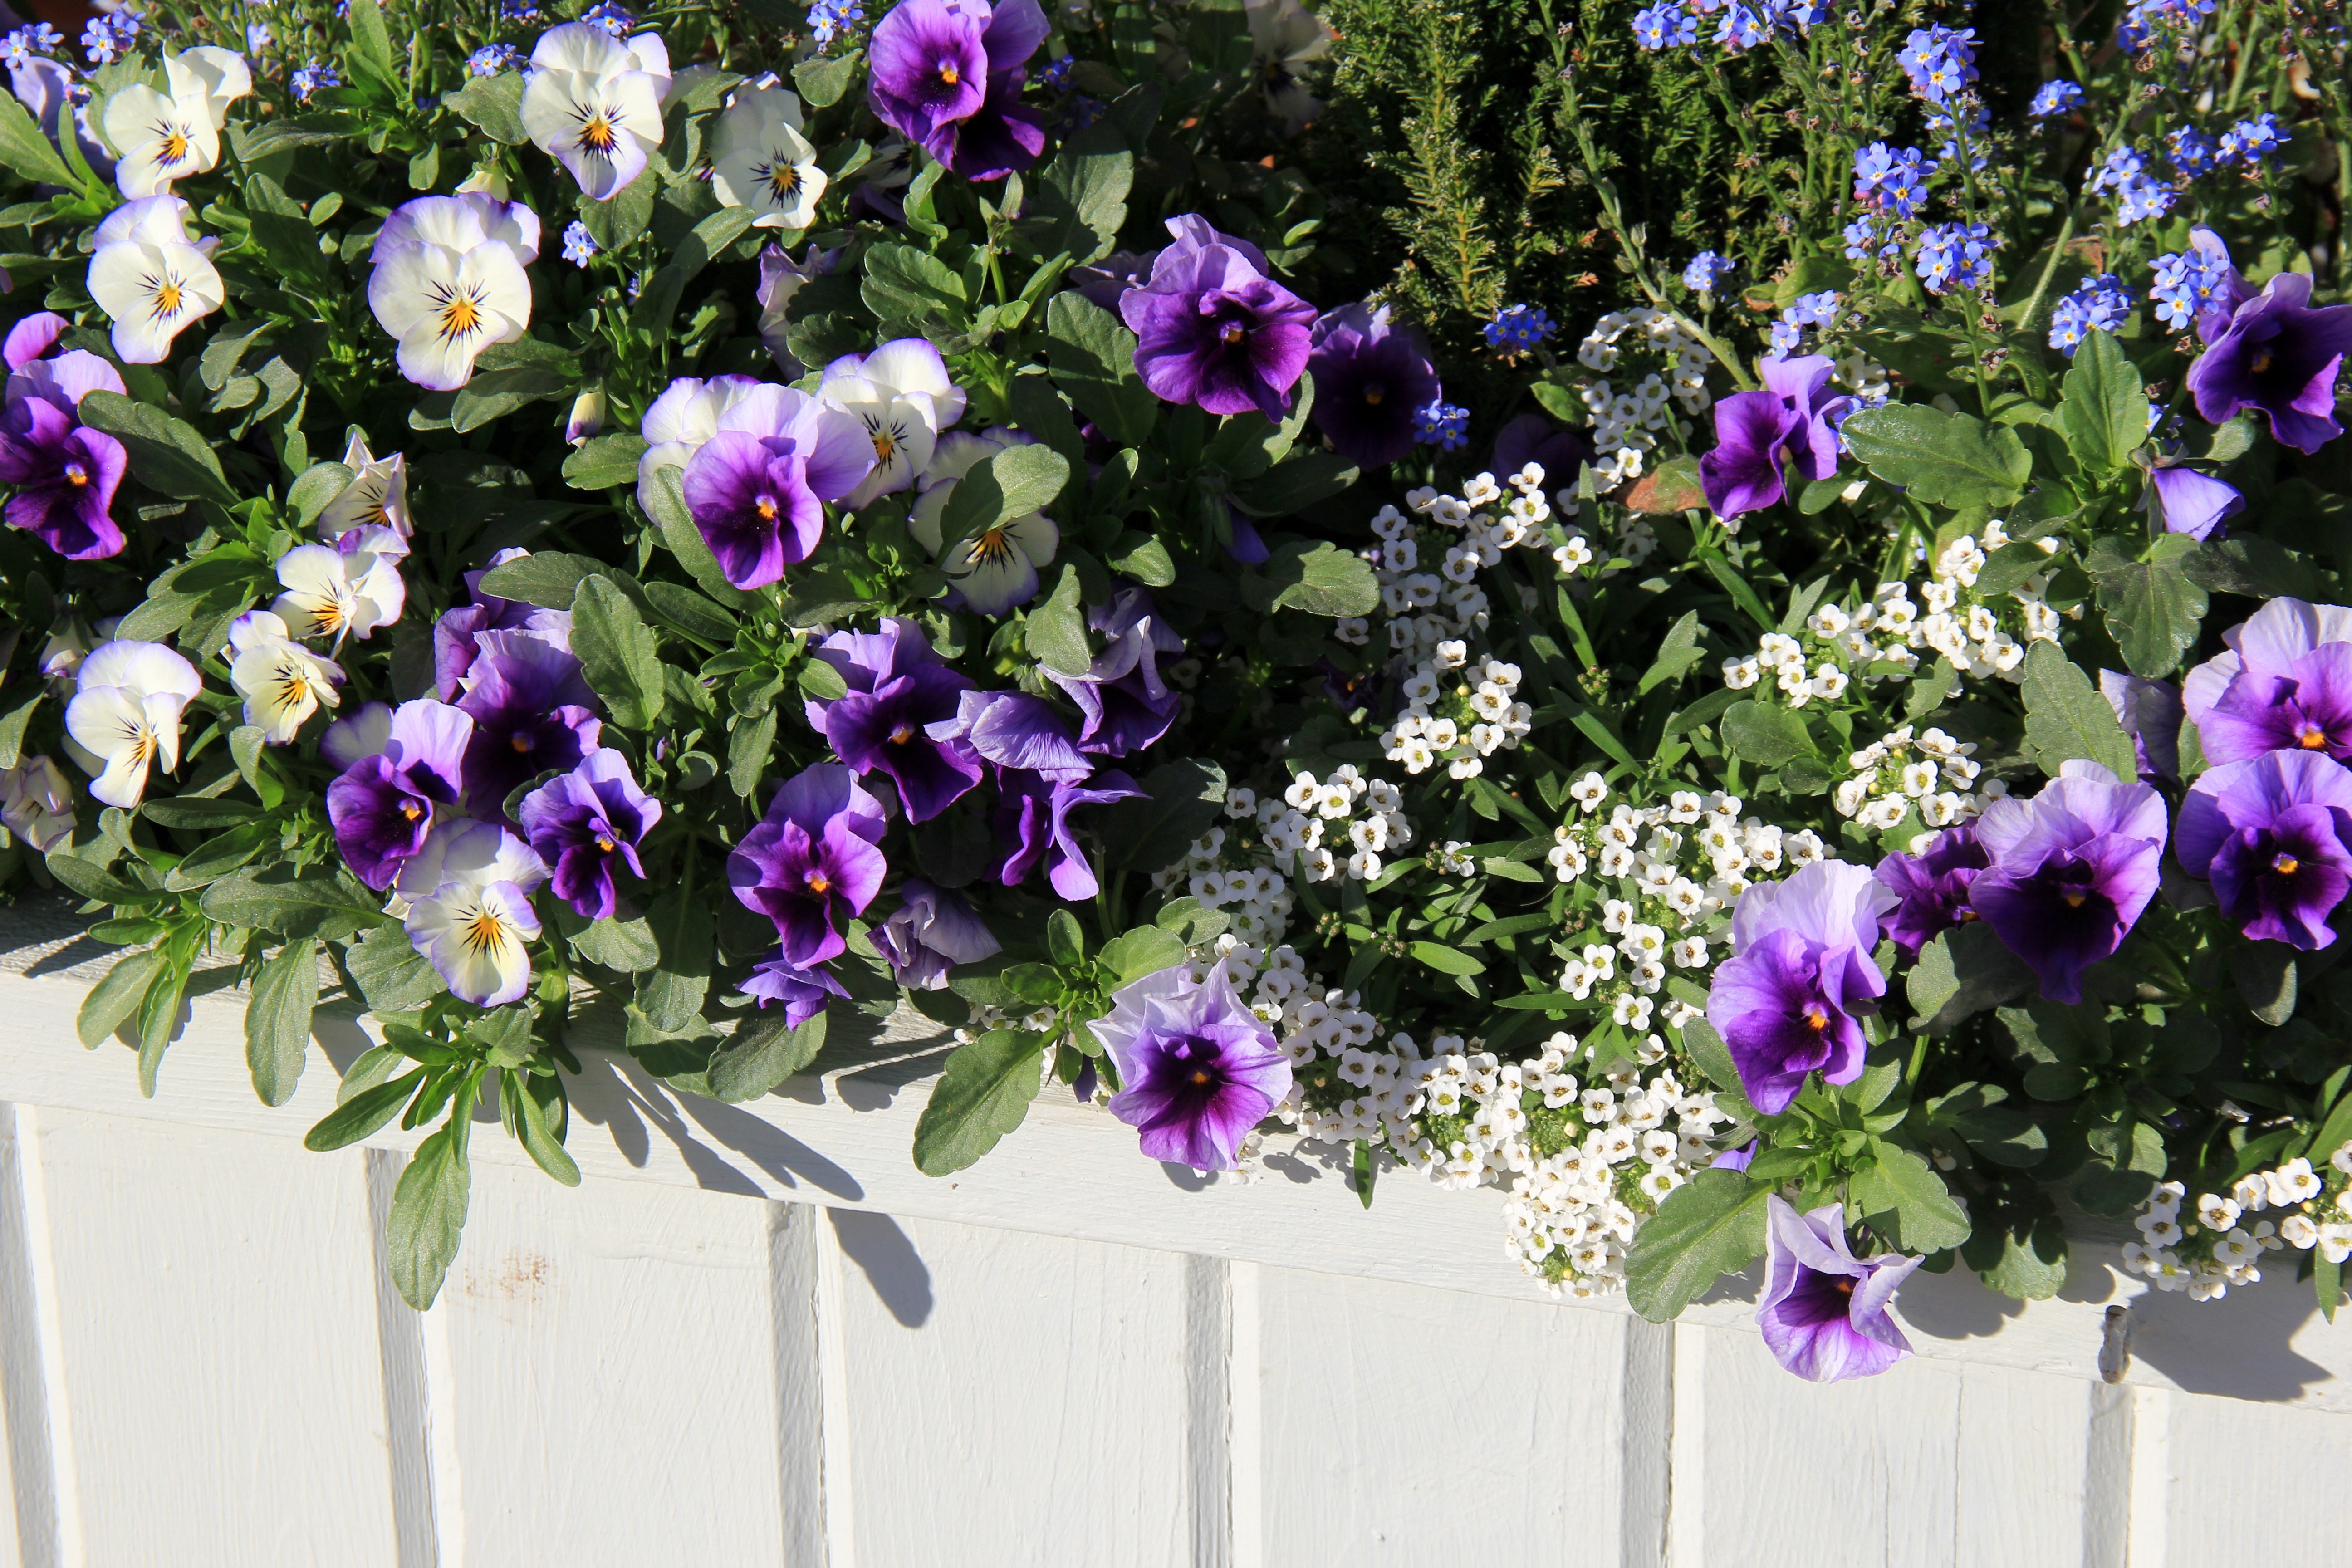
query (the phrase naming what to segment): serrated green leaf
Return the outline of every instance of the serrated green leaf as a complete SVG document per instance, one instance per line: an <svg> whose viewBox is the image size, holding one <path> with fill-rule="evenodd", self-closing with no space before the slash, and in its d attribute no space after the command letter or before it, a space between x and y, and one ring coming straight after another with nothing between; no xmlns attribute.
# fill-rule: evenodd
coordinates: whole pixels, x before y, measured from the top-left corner
<svg viewBox="0 0 2352 1568"><path fill-rule="evenodd" d="M929 1176L943 1176L970 1166L1022 1123L1039 1087L1044 1037L1020 1030L997 1029L953 1050L916 1128L913 1156L918 1169Z"/></svg>
<svg viewBox="0 0 2352 1568"><path fill-rule="evenodd" d="M714 1096L723 1101L739 1102L760 1098L814 1061L824 1046L827 1032L827 1013L820 1011L795 1028L787 1026L780 1008L776 1016L750 1017L712 1055L707 1075Z"/></svg>
<svg viewBox="0 0 2352 1568"><path fill-rule="evenodd" d="M2094 332L2078 348L2063 382L2057 421L2079 466L2094 476L2110 476L2126 466L2131 453L2148 439L2148 404L2139 374L2112 333Z"/></svg>
<svg viewBox="0 0 2352 1568"><path fill-rule="evenodd" d="M1891 404L1854 413L1840 428L1849 450L1878 478L1905 488L1922 500L1950 508L2002 508L2020 498L2032 474L2032 457L2012 429L1922 404Z"/></svg>
<svg viewBox="0 0 2352 1568"><path fill-rule="evenodd" d="M2026 709L2025 744L2029 755L2048 777L2056 777L2063 762L2080 757L2104 765L2122 780L2137 777L2137 758L2130 738L2124 732L2111 707L2081 668L2070 662L2055 643L2034 643L2026 655L2021 689Z"/></svg>
<svg viewBox="0 0 2352 1568"><path fill-rule="evenodd" d="M624 729L649 730L662 710L665 691L656 636L644 624L635 603L605 576L593 575L581 581L572 604L572 651L580 660L584 679L605 701L613 721Z"/></svg>
<svg viewBox="0 0 2352 1568"><path fill-rule="evenodd" d="M1625 1261L1625 1285L1629 1301L1645 1320L1669 1321L1723 1275L1742 1270L1765 1250L1765 1203L1772 1188L1733 1171L1710 1169L1697 1172L1691 1182L1669 1194L1654 1215L1637 1232Z"/></svg>
<svg viewBox="0 0 2352 1568"><path fill-rule="evenodd" d="M266 1105L279 1106L290 1100L303 1071L312 1017L319 993L318 950L315 939L305 938L288 942L260 967L245 1018L248 1068L256 1093Z"/></svg>
<svg viewBox="0 0 2352 1568"><path fill-rule="evenodd" d="M1899 1250L1921 1255L1957 1246L1969 1237L1971 1226L1939 1176L1925 1159L1906 1148L1872 1140L1876 1163L1854 1174L1849 1181L1849 1195L1853 1214L1866 1219Z"/></svg>

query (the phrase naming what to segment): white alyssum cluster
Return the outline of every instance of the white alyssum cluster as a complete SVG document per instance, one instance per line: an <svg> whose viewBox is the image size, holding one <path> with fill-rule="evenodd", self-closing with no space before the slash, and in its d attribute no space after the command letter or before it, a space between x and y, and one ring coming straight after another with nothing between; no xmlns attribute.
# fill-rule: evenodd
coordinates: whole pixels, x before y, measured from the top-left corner
<svg viewBox="0 0 2352 1568"><path fill-rule="evenodd" d="M1464 641L1450 640L1439 643L1433 658L1422 661L1402 687L1407 706L1378 738L1386 757L1416 776L1443 761L1454 780L1473 778L1483 773L1484 759L1500 750L1516 749L1532 729L1533 707L1516 697L1523 675L1518 666L1485 657L1473 661Z"/></svg>
<svg viewBox="0 0 2352 1568"><path fill-rule="evenodd" d="M1578 348L1578 362L1598 374L1577 387L1594 434L1594 483L1606 490L1641 476L1664 431L1685 435L1688 424L1675 420L1668 408L1670 397L1687 416L1702 413L1713 404L1705 378L1711 358L1706 349L1672 316L1645 306L1628 311L1613 311L1600 318ZM1626 363L1628 353L1640 353L1641 363ZM1620 372L1615 384L1607 377Z"/></svg>
<svg viewBox="0 0 2352 1568"><path fill-rule="evenodd" d="M2352 1258L2352 1141L2336 1150L2322 1167L2302 1156L2240 1178L2227 1194L2203 1193L2184 1211L2188 1189L2178 1181L2160 1184L2135 1217L2142 1239L2122 1246L2126 1268L2149 1278L2161 1291L2186 1292L2199 1302L2221 1298L2230 1286L2258 1283L2263 1254L2292 1247L2317 1252L2332 1264ZM2277 1219L2253 1217L2268 1212Z"/></svg>
<svg viewBox="0 0 2352 1568"><path fill-rule="evenodd" d="M1351 764L1342 764L1323 780L1307 771L1298 772L1281 796L1252 801L1264 847L1276 868L1288 868L1307 881L1370 880L1383 873L1387 857L1412 845L1415 834L1402 809L1402 794L1391 782L1365 775ZM1221 837L1223 829L1212 828L1210 834Z"/></svg>
<svg viewBox="0 0 2352 1568"><path fill-rule="evenodd" d="M2080 618L2079 605L2062 613L2044 599L2051 574L2035 573L2005 595L1979 596L1975 588L1991 552L2011 542L1998 519L1987 525L1982 540L1964 534L1937 553L1916 599L1907 582L1881 583L1869 598L1853 605L1822 605L1805 618L1801 637L1774 631L1760 638L1755 653L1723 660L1721 668L1727 689L1780 692L1789 707L1841 698L1856 679L1870 684L1911 678L1923 661L1941 655L1963 676L2020 681L2027 648L2035 641L2056 641L2061 619ZM2044 554L2055 553L2055 540L2035 542Z"/></svg>
<svg viewBox="0 0 2352 1568"><path fill-rule="evenodd" d="M1543 470L1533 463L1513 479L1511 495L1486 472L1475 477L1457 498L1425 486L1407 492L1408 511L1385 504L1371 522L1378 542L1360 552L1373 568L1380 585L1388 648L1393 653L1431 657L1438 644L1484 632L1490 616L1488 595L1477 581L1480 571L1501 564L1507 551L1520 546L1548 548L1552 542L1545 528L1553 512L1542 491ZM1360 647L1372 639L1370 618L1341 620L1336 635Z"/></svg>
<svg viewBox="0 0 2352 1568"><path fill-rule="evenodd" d="M1561 974L1561 989L1580 1002L1597 996L1608 1004L1610 1021L1639 1038L1655 1023L1676 1028L1703 1011L1704 984L1727 937L1727 910L1753 879L1784 874L1828 856L1828 847L1810 829L1793 833L1744 816L1741 800L1719 793L1674 792L1664 805L1611 804L1612 792L1600 773L1588 772L1569 789L1580 814L1555 829L1555 845L1547 857L1558 881L1571 883L1590 876L1615 884L1622 896L1604 899L1600 931L1570 931L1560 940L1575 951ZM1643 1061L1658 1060L1664 1044L1652 1034L1638 1047ZM1676 971L1686 972L1680 985L1668 984Z"/></svg>
<svg viewBox="0 0 2352 1568"><path fill-rule="evenodd" d="M1832 799L1837 812L1882 833L1899 827L1914 811L1927 829L1941 829L1979 814L1985 805L2007 793L2004 781L1985 779L1980 790L1974 787L1982 770L1972 759L1977 745L1957 742L1939 728L1931 727L1915 736L1912 724L1905 724L1848 757L1853 774L1838 784Z"/></svg>

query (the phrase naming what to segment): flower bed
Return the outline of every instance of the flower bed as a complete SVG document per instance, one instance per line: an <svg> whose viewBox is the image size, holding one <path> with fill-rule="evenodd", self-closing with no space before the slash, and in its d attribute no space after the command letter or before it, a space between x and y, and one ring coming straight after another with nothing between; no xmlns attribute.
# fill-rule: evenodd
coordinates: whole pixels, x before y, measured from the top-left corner
<svg viewBox="0 0 2352 1568"><path fill-rule="evenodd" d="M2066 1280L2065 1209L2137 1219L2128 1267L2198 1297L2298 1266L2332 1317L2352 1235L2352 1101L2331 921L2352 886L2352 624L2332 564L2347 495L2339 172L2314 152L2347 144L2340 37L2278 8L2143 5L2096 50L2053 26L2068 74L1997 116L1969 31L1803 9L1642 10L1632 39L1694 72L1770 74L1805 134L1780 269L1749 288L1718 250L1661 268L1620 208L1562 32L1547 83L1630 290L1576 339L1544 308L1409 322L1412 287L1331 294L1351 259L1285 152L1318 110L1307 79L1341 44L1296 5L817 6L796 37L758 11L472 16L352 0L347 25L176 7L92 23L79 77L40 28L10 35L8 336L1 873L71 890L126 952L81 1010L83 1041L131 1040L151 1092L201 962L238 963L255 1091L281 1105L304 1070L323 960L381 1023L311 1146L423 1128L388 1225L395 1281L426 1305L460 1245L476 1107L565 1183L574 1010L618 1005L635 1059L681 1092L749 1100L819 1059L830 1017L916 1006L959 1039L912 1137L916 1168L940 1177L977 1162L1048 1092L1105 1102L1150 1158L1248 1178L1272 1126L1328 1148L1370 1205L1385 1180L1507 1188L1500 1247L1540 1287L1672 1318L1721 1274L1768 1258L1759 1323L1784 1365L1819 1380L1874 1373L1910 1352L1886 1305L1915 1270L1965 1268L2028 1299Z"/></svg>

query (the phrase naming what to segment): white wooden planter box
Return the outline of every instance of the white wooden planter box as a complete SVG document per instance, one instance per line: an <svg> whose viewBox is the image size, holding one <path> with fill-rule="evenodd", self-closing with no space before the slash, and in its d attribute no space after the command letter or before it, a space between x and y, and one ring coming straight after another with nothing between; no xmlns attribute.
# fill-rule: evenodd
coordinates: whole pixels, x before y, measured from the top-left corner
<svg viewBox="0 0 2352 1568"><path fill-rule="evenodd" d="M2332 1531L2352 1456L2352 1320L2330 1329L2289 1270L2211 1307L2148 1292L2084 1247L2064 1298L2021 1307L1960 1277L1916 1276L1900 1305L1919 1356L1878 1379L1816 1388L1780 1373L1752 1330L1740 1281L1661 1329L1614 1305L1554 1304L1504 1259L1497 1195L1385 1179L1370 1213L1319 1163L1283 1153L1255 1186L1210 1185L1139 1158L1130 1131L1052 1090L989 1159L947 1182L919 1175L908 1152L942 1043L911 1028L888 1030L856 1060L741 1108L682 1098L618 1053L586 1052L571 1142L586 1184L559 1189L491 1126L478 1139L465 1249L433 1311L410 1313L383 1278L376 1237L410 1134L321 1157L299 1146L366 1037L349 1015L320 1014L317 1056L292 1106L269 1110L247 1085L237 997L200 998L148 1101L124 1050L82 1051L72 1018L107 951L77 939L59 905L0 910L0 1559L48 1568L302 1564L928 1568L1340 1565L2113 1565L2305 1561Z"/></svg>

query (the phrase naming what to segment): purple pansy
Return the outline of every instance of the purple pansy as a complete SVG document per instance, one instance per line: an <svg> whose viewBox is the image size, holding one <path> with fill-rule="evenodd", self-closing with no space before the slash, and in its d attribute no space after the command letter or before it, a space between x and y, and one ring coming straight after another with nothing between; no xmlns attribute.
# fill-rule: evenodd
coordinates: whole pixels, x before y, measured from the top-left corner
<svg viewBox="0 0 2352 1568"><path fill-rule="evenodd" d="M2086 968L2114 953L2156 890L2168 829L2165 802L2154 788L2136 781L2126 784L2098 763L2078 759L2063 763L2060 774L2030 801L1998 799L1979 820L1978 834L1992 862L1970 886L1970 905L2012 952L2036 970L2044 999L2070 1005L2081 1002L2080 976Z"/></svg>
<svg viewBox="0 0 2352 1568"><path fill-rule="evenodd" d="M860 775L877 769L890 775L911 823L929 820L979 784L982 772L981 758L961 736L932 737L931 727L954 723L961 696L972 689L971 679L940 663L922 632L912 621L888 617L876 633L836 632L819 644L814 656L842 674L850 690L830 702L807 701L805 714L845 764Z"/></svg>
<svg viewBox="0 0 2352 1568"><path fill-rule="evenodd" d="M1740 895L1732 917L1733 956L1716 970L1706 1015L1728 1048L1749 1101L1765 1115L1784 1111L1814 1069L1832 1084L1850 1083L1862 1073L1867 1042L1856 1016L1874 1012L1886 983L1872 958L1881 918L1898 900L1864 868L1833 860L1809 865L1780 883L1756 883Z"/></svg>
<svg viewBox="0 0 2352 1568"><path fill-rule="evenodd" d="M1717 444L1700 461L1702 485L1713 510L1726 519L1777 503L1785 497L1788 475L1811 482L1835 474L1840 443L1834 427L1855 401L1829 389L1834 365L1826 356L1814 355L1792 359L1768 357L1759 363L1766 390L1731 395L1715 404Z"/></svg>
<svg viewBox="0 0 2352 1568"><path fill-rule="evenodd" d="M596 700L574 656L529 631L477 633L479 652L457 706L472 717L474 729L464 757L465 797L468 812L478 819L496 820L504 816L504 802L515 788L549 770L568 772L601 744L601 724L590 707Z"/></svg>
<svg viewBox="0 0 2352 1568"><path fill-rule="evenodd" d="M940 889L922 879L909 879L901 889L902 907L871 934L871 942L887 963L899 985L910 990L945 989L952 964L975 963L1001 952L1001 946L961 892Z"/></svg>
<svg viewBox="0 0 2352 1568"><path fill-rule="evenodd" d="M694 521L730 584L747 590L780 581L786 567L805 559L820 540L824 521L821 501L840 500L853 492L875 465L871 446L854 419L794 389L762 385L743 395L719 416L717 431L687 460L681 488Z"/></svg>
<svg viewBox="0 0 2352 1568"><path fill-rule="evenodd" d="M1965 822L1939 832L1924 854L1889 853L1877 866L1873 875L1898 900L1883 921L1886 933L1911 958L1937 935L1976 917L1969 903L1969 889L1978 872L1989 864L1989 857L1978 842L1973 824Z"/></svg>
<svg viewBox="0 0 2352 1568"><path fill-rule="evenodd" d="M1157 668L1160 656L1182 653L1182 639L1157 614L1147 592L1130 586L1115 595L1110 605L1091 611L1088 625L1110 639L1086 676L1072 677L1049 669L1045 672L1077 706L1082 716L1077 748L1092 756L1121 757L1146 748L1166 734L1181 707L1179 695L1165 685Z"/></svg>
<svg viewBox="0 0 2352 1568"><path fill-rule="evenodd" d="M1194 404L1212 414L1231 415L1254 409L1278 422L1287 410L1292 389L1307 368L1315 309L1268 277L1265 258L1255 247L1216 232L1202 217L1188 216L1168 220L1174 241L1156 258L1150 282L1121 296L1119 314L1138 337L1135 369L1153 394L1167 402Z"/></svg>
<svg viewBox="0 0 2352 1568"><path fill-rule="evenodd" d="M635 848L664 814L661 805L640 790L625 758L616 750L605 749L589 753L572 773L551 781L523 798L518 820L532 849L552 868L551 889L583 917L593 920L613 918L619 903L613 875L616 861L640 880L646 876Z"/></svg>
<svg viewBox="0 0 2352 1568"><path fill-rule="evenodd" d="M1391 321L1389 308L1356 303L1326 313L1313 325L1308 367L1314 377L1315 399L1310 416L1339 454L1363 468L1384 466L1409 453L1415 443L1415 414L1441 397L1441 384L1423 339L1417 328Z"/></svg>
<svg viewBox="0 0 2352 1568"><path fill-rule="evenodd" d="M569 650L570 613L499 597L483 592L480 584L490 570L528 556L529 551L512 547L494 553L488 568L462 574L471 602L445 611L435 624L434 637L436 695L445 702L456 702L480 651L478 633L529 630L559 649Z"/></svg>
<svg viewBox="0 0 2352 1568"><path fill-rule="evenodd" d="M42 311L16 323L4 344L7 369L5 410L0 410L0 483L17 488L4 511L8 525L32 533L69 561L110 558L122 550L126 538L110 515L111 503L128 465L125 450L113 436L81 425L77 412L82 397L94 389L122 393L125 386L113 364L83 350L47 358L68 324L54 313Z"/></svg>
<svg viewBox="0 0 2352 1568"><path fill-rule="evenodd" d="M1828 1382L1880 1373L1913 1352L1909 1342L1887 1312L1895 1293L1923 1259L1892 1253L1857 1260L1845 1239L1843 1205L1832 1204L1801 1215L1776 1194L1769 1197L1765 1286L1758 1300L1757 1323L1769 1349L1785 1369L1812 1382Z"/></svg>
<svg viewBox="0 0 2352 1568"><path fill-rule="evenodd" d="M1293 1081L1289 1063L1268 1028L1236 994L1221 963L1200 983L1181 964L1137 980L1113 994L1113 1011L1088 1025L1118 1068L1122 1090L1108 1102L1113 1114L1139 1130L1145 1156L1207 1171L1234 1168L1245 1136L1287 1096Z"/></svg>
<svg viewBox="0 0 2352 1568"><path fill-rule="evenodd" d="M2184 711L2181 688L2175 683L2104 669L2099 672L2099 686L2125 731L2133 738L2139 774L2144 778L2178 778L2179 771L2179 746Z"/></svg>
<svg viewBox="0 0 2352 1568"><path fill-rule="evenodd" d="M321 742L322 754L344 772L326 788L327 811L340 852L354 874L367 886L379 891L391 887L404 864L422 849L434 826L452 814L460 796L463 758L473 731L473 720L460 709L424 698L394 708L372 702L330 726Z"/></svg>
<svg viewBox="0 0 2352 1568"><path fill-rule="evenodd" d="M1044 150L1045 112L1019 103L1027 62L1048 35L1048 22L1035 0L1004 0L992 7L983 0L903 0L875 26L870 48L869 102L879 118L957 174L974 180L992 180L1032 166Z"/></svg>
<svg viewBox="0 0 2352 1568"><path fill-rule="evenodd" d="M2273 750L2291 749L2324 753L2340 761L2352 756L2352 643L2330 642L2295 657L2280 674L2241 672L2200 717L2200 736L2209 764L2242 762Z"/></svg>
<svg viewBox="0 0 2352 1568"><path fill-rule="evenodd" d="M2188 468L2158 466L2147 471L2147 492L2153 510L2168 532L2185 534L2200 542L2208 538L2231 517L2244 510L2244 497L2232 486Z"/></svg>
<svg viewBox="0 0 2352 1568"><path fill-rule="evenodd" d="M2200 417L2219 425L2249 406L2263 413L2280 443L2311 454L2344 432L2335 415L2334 384L2346 354L2352 350L2352 304L2311 307L2312 279L2304 273L2280 272L2257 294L2235 303L2225 314L2220 308L2201 312L2197 326L2208 347L2188 372L2187 382Z"/></svg>
<svg viewBox="0 0 2352 1568"><path fill-rule="evenodd" d="M2210 710L2241 676L2250 676L2265 680L2291 676L2294 664L2304 655L2330 644L2352 642L2352 608L2330 605L2316 605L2290 596L2269 600L2247 620L2221 633L2228 650L2195 667L2182 679L2182 697L2186 719L2202 728Z"/></svg>
<svg viewBox="0 0 2352 1568"><path fill-rule="evenodd" d="M783 963L803 970L837 956L846 948L846 921L871 903L887 872L887 860L877 846L887 825L879 801L857 784L847 766L824 763L805 769L781 785L763 820L748 833L728 858L728 879L739 900L775 921Z"/></svg>
<svg viewBox="0 0 2352 1568"><path fill-rule="evenodd" d="M983 761L1005 769L1034 772L1049 779L1076 781L1085 779L1094 769L1093 759L1081 751L1066 718L1046 699L1015 691L968 691L960 695L955 717L929 725L928 732L937 742L961 741Z"/></svg>
<svg viewBox="0 0 2352 1568"><path fill-rule="evenodd" d="M2182 804L2175 850L2185 871L2211 881L2223 914L2250 939L2282 941L2306 952L2326 947L2336 939L2327 919L2352 889L2352 774L2331 758L2303 751L2282 751L2211 769L2200 776Z"/></svg>
<svg viewBox="0 0 2352 1568"><path fill-rule="evenodd" d="M1004 887L1017 887L1042 860L1051 887L1064 900L1076 901L1095 898L1100 887L1083 848L1075 838L1070 815L1078 807L1148 796L1127 773L1108 769L1088 778L1052 780L1037 773L1015 769L999 769L1000 803L994 817L995 834L1005 854L997 875Z"/></svg>
<svg viewBox="0 0 2352 1568"><path fill-rule="evenodd" d="M755 999L762 1008L774 1002L783 1005L786 1026L796 1029L824 1010L832 997L847 998L848 993L828 970L821 966L797 966L782 955L757 965L742 987L744 994Z"/></svg>

